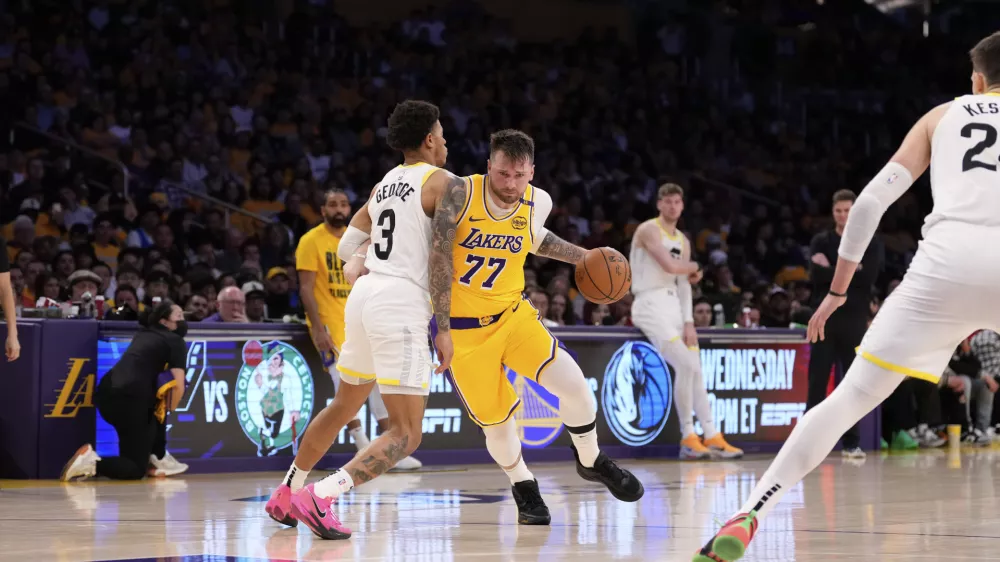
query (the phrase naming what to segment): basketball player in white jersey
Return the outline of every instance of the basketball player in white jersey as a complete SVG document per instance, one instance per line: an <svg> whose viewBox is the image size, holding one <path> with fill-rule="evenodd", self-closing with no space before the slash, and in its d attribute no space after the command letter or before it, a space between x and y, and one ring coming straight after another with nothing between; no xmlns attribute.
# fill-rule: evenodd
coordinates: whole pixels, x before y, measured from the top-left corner
<svg viewBox="0 0 1000 562"><path fill-rule="evenodd" d="M337 366L343 382L332 403L316 416L305 432L299 451L281 486L275 491L265 509L272 518L292 526L300 520L322 539L347 539L351 533L336 517L333 504L340 495L380 475L418 448L431 368L427 347L432 295L428 288L428 272L439 268L451 279L451 240L439 241L447 232L432 234L434 224L454 224L454 217L466 198L465 181L440 168L446 162L447 150L436 105L411 99L398 105L389 118L387 144L404 154L404 163L390 171L374 188L368 202L354 215L337 251L346 262L365 240L372 240L364 259L369 273L355 283L345 306L345 341ZM313 485L303 486L307 475L326 452L344 425L351 420L369 395L377 382L389 417L389 428L341 469ZM441 364L438 373L448 368L453 352L449 337L435 340ZM447 254L447 264L440 263L440 251ZM430 252L430 243L437 242L438 252Z"/></svg>
<svg viewBox="0 0 1000 562"><path fill-rule="evenodd" d="M840 243L839 256L829 292L810 321L807 332L810 341L823 340L825 320L845 302L845 292L885 210L930 166L933 210L925 219L922 241L900 286L886 299L859 346L858 355L834 392L802 417L771 466L760 479L746 504L694 558L697 562L737 560L742 557L759 524L785 493L823 460L844 432L889 396L907 376L937 382L957 345L977 329L1000 329L1000 147L997 143L1000 129L1000 31L979 42L971 51L973 93L932 109L914 125L891 160L862 191L853 206Z"/></svg>
<svg viewBox="0 0 1000 562"><path fill-rule="evenodd" d="M681 427L680 457L684 459L705 459L713 456L729 459L742 457L743 451L728 444L713 422L711 409L703 380L697 334L694 326L691 283L700 280L702 275L700 265L691 261L690 240L676 227L684 208L683 190L678 184L668 183L659 187L657 205L660 215L641 224L634 233L629 260L633 270L632 291L635 297L632 306L632 320L675 370L674 399ZM693 412L696 412L704 434L704 441L695 432Z"/></svg>

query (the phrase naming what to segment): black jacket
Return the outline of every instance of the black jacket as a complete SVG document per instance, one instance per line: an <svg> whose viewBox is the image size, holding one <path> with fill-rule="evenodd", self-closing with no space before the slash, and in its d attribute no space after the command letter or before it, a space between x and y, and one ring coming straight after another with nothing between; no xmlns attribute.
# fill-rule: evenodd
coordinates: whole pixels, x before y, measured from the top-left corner
<svg viewBox="0 0 1000 562"><path fill-rule="evenodd" d="M870 311L873 287L884 267L885 255L884 244L877 233L869 245L847 291L847 301L831 317L828 324L834 327L845 325L865 327ZM816 235L811 242L809 255L810 263L810 279L812 283L813 307L817 307L829 291L836 265L841 237L835 230L827 230ZM811 261L814 254L823 254L830 263L830 267L819 266Z"/></svg>

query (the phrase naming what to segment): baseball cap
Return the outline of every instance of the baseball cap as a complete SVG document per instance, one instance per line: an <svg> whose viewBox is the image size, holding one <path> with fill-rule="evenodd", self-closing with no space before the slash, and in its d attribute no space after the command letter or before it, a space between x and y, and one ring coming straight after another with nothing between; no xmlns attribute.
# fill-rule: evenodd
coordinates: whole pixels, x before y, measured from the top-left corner
<svg viewBox="0 0 1000 562"><path fill-rule="evenodd" d="M275 277L281 275L288 277L290 277L287 269L283 267L272 267L267 271L266 278L269 281Z"/></svg>
<svg viewBox="0 0 1000 562"><path fill-rule="evenodd" d="M263 285L258 281L250 281L243 284L240 290L244 293L245 297L248 297L259 294L259 296L266 297L267 294L265 290Z"/></svg>

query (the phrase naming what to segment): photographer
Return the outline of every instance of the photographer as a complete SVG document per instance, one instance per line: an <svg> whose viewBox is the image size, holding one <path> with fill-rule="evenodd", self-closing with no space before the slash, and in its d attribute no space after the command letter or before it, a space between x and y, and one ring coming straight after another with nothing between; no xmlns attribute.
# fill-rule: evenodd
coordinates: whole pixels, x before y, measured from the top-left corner
<svg viewBox="0 0 1000 562"><path fill-rule="evenodd" d="M186 350L183 338L187 331L182 309L167 299L141 313L140 322L143 326L118 362L101 380L95 394L95 402L99 412L118 434L120 457L101 459L89 444L82 446L64 467L61 479L65 481L98 475L120 480L136 480L144 477L157 441L157 433L166 409L173 410L179 403L184 393ZM173 379L161 385L158 380L165 366Z"/></svg>

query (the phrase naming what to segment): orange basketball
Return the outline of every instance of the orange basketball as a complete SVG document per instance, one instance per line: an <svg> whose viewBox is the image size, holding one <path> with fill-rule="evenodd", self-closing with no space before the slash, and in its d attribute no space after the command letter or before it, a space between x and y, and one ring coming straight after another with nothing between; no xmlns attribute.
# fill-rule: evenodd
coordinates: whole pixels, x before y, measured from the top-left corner
<svg viewBox="0 0 1000 562"><path fill-rule="evenodd" d="M575 279L578 290L587 300L599 304L609 304L622 299L631 286L631 270L627 259L619 252L607 247L588 250L583 259L576 265Z"/></svg>

